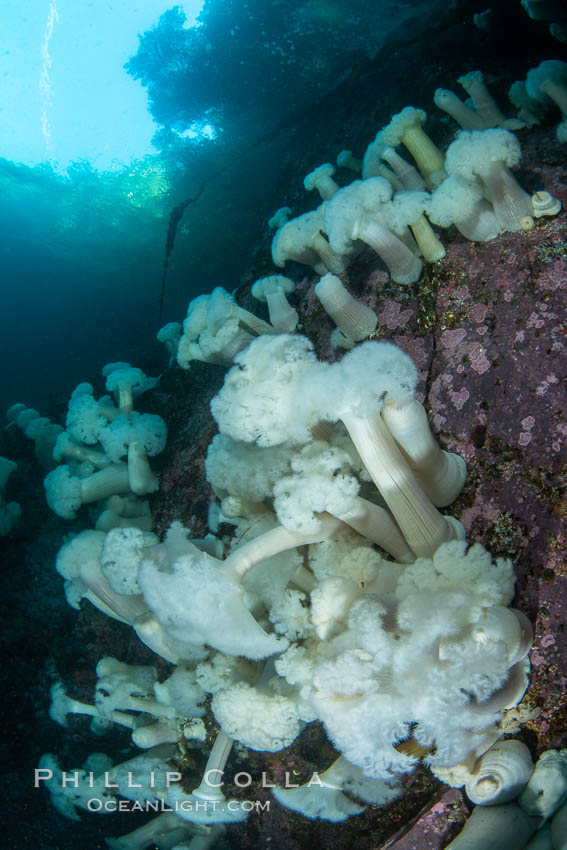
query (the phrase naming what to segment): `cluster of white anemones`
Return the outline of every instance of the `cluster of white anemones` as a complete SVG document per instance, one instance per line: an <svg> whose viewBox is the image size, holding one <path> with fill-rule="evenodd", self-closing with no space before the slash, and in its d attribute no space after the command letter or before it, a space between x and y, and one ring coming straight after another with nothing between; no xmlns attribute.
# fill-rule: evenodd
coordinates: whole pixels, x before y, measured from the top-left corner
<svg viewBox="0 0 567 850"><path fill-rule="evenodd" d="M318 192L323 203L316 209L289 220L290 208L282 208L269 222L277 230L271 246L274 264L283 268L288 260L311 266L319 275L343 273L365 246L373 250L387 267L393 280L405 285L419 280L423 261L436 262L445 255L445 248L430 223L445 229L453 224L468 240L487 241L496 238L501 232L532 229L535 218L558 213L562 204L543 190L530 197L517 182L510 169L519 165L522 149L513 131L538 123L545 108L553 102L566 114L567 106L567 64L556 60L545 62L528 73L527 82L514 84L509 95L521 116L507 119L490 93L479 70L458 78L471 100L466 103L450 90L437 89L433 102L452 117L460 128L456 140L443 153L423 129L427 116L423 110L407 106L379 131L360 161L348 149L340 153L336 161L343 174L354 173L363 177L343 187L334 179L335 167L329 162L314 169L304 180L305 190ZM564 133L564 121L557 130L560 142ZM399 147L412 157L410 161L398 152Z"/></svg>
<svg viewBox="0 0 567 850"><path fill-rule="evenodd" d="M22 404L12 405L7 412L9 427L17 427L34 442L35 454L42 467L49 470L44 482L47 501L52 510L64 519L74 519L83 505L88 505L95 528L103 531L122 526L151 530L151 516L148 502L143 497L156 491L159 485L158 478L151 468L148 458L162 452L168 433L165 422L158 415L135 412L133 399L155 386L157 379L148 379L142 371L121 361L104 366L103 375L106 379L106 389L116 397L116 405L110 395L95 400L92 384L82 382L74 391L69 402L65 429Z"/></svg>
<svg viewBox="0 0 567 850"><path fill-rule="evenodd" d="M547 107L553 102L567 115L567 64L553 59L530 71L526 81L513 84L509 97L519 111L518 117L507 118L491 95L479 70L458 78L471 100L466 103L450 90L437 89L433 102L453 118L460 128L455 139L443 153L425 132L426 112L412 107L403 108L376 136L360 161L348 150L341 151L336 162L343 175L362 177L342 186L334 180L335 166L327 162L316 168L304 179L305 190L318 192L322 202L318 208L290 219L291 208L283 207L268 222L276 231L272 243L272 259L277 268L284 268L289 261L309 266L322 278L314 292L338 327L330 339L333 346L347 348L374 333L377 318L350 294L336 275L344 275L363 248L374 250L396 283L410 285L421 277L424 262L433 263L445 257L445 247L431 223L441 228L455 227L467 240L490 241L505 231L531 230L539 217L557 215L562 203L544 190L528 195L511 172L521 161L521 145L513 131L538 123ZM295 332L299 315L287 299L296 287L291 279L275 273L255 282L251 295L268 305L269 324L241 307L222 287L191 301L184 323L168 323L157 335L184 370L195 360L227 365L256 335ZM565 120L558 127L559 141L565 133ZM410 155L411 161L398 152L400 148Z"/></svg>
<svg viewBox="0 0 567 850"><path fill-rule="evenodd" d="M227 798L212 777L222 776L234 742L256 750L276 752L290 745L307 723L320 719L341 756L304 787L273 789L278 802L310 816L339 821L365 810L361 803L383 805L400 794L400 777L422 759L447 783L463 787L482 813L490 805L502 822L519 823L517 847L554 814L567 793L564 752L535 768L523 743L504 739L506 710L520 702L526 688L532 629L524 614L510 607L515 582L511 563L493 559L478 543L468 547L458 520L439 511L455 501L465 482L465 462L440 448L429 428L425 409L415 398L417 371L408 356L390 343L362 342L376 330L377 316L350 295L339 278L365 243L381 257L395 281L406 284L418 280L424 261L439 261L445 250L427 218L443 227L453 223L469 239L488 240L504 230L528 229L539 215L555 214L561 206L543 191L530 199L509 171L520 159L520 146L477 72L459 80L472 98L472 107L445 91L436 92L436 103L460 121L463 130L444 155L423 132L425 113L408 106L381 131L361 162L343 151L338 166L361 171L363 179L342 188L333 180L333 166L323 165L306 178L305 189L318 191L324 201L319 209L288 222L275 216L274 263L281 268L289 258L313 266L321 276L315 292L337 326L334 343L352 349L338 364L318 362L309 339L294 334L299 316L287 300L294 283L276 274L256 282L254 295L268 304L269 324L245 310L222 288L192 301L184 325L168 324L158 336L184 369L194 360L234 365L211 407L220 432L209 448L206 474L221 505L211 512L211 532L226 522L236 526L232 539L189 540L189 531L174 523L161 543L127 501L154 491L158 483L145 457L162 449L166 430L132 411L133 388L144 383L123 364L113 364L106 387L118 398L118 408L81 387L71 399L67 431L57 435L56 460L68 462L48 475L48 501L61 516L73 517L80 506L112 497L94 530L80 532L63 546L56 561L70 603L77 608L84 597L108 615L131 626L143 642L175 668L162 683L152 665L133 667L111 657L100 660L93 705L70 700L59 683L53 687L51 717L64 725L71 713L90 715L97 734L114 723L127 727L143 753L117 766L95 753L66 788L55 756L44 756L39 769L60 812L72 818L95 797L108 801L119 795L141 805L165 802L173 809L130 835L107 841L116 850L157 845L180 850L211 847L227 824L247 817L244 802ZM200 785L190 792L177 768L188 745L205 740L204 702L209 699L219 730ZM483 847L498 826L476 810L456 847ZM545 82L541 91L558 102L557 87ZM401 145L412 154L415 167L394 149ZM76 473L73 464L92 465L87 474Z"/></svg>
<svg viewBox="0 0 567 850"><path fill-rule="evenodd" d="M93 705L75 702L57 685L53 688L51 717L64 725L71 713L91 715L94 731L101 733L113 722L128 728L143 755L98 772L82 767L76 788L60 790L57 759L47 755L40 766L58 808L67 814L88 806L105 773L115 793L132 800L162 800L174 808L176 818L165 825L177 840L179 829L239 821L248 815L244 802L228 798L209 778L222 776L233 743L272 753L290 745L308 722L321 719L341 758L304 787L273 789L278 802L310 816L337 821L364 811L364 804L384 805L401 793L400 778L422 759L452 784L463 785L502 735L502 715L520 700L526 688L532 630L525 616L510 606L515 579L510 562L493 559L478 543L468 548L459 522L438 510L455 500L465 481L465 465L458 456L442 451L431 433L424 409L414 397L417 372L409 357L391 343L365 342L331 365L317 360L306 337L273 334L260 336L239 354L211 408L221 433L210 443L206 474L221 504L215 520L236 525L228 555L222 560L223 544L214 536L192 542L183 526L174 523L161 544L153 534L134 528L84 531L63 545L56 563L72 605L84 597L108 615L130 625L149 648L176 667L163 683L152 666L132 667L110 657L99 662ZM200 785L190 793L175 770L185 748L205 739L204 704L207 698L220 729ZM114 847L145 847L146 830L109 843ZM142 777L151 762L161 780L152 787ZM132 770L137 778L135 793L127 785Z"/></svg>

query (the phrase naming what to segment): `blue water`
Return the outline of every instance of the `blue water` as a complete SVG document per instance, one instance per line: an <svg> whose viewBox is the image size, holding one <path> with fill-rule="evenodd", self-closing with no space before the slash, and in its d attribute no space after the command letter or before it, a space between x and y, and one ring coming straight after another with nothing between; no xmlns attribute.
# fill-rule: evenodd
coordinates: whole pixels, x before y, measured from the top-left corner
<svg viewBox="0 0 567 850"><path fill-rule="evenodd" d="M390 38L411 36L446 11L444 3L340 2L233 2L213 0L205 5L199 26L185 28L183 13L177 6L156 20L154 28L141 36L139 52L130 59L127 71L146 88L156 131L155 144L162 150L142 165L141 171L159 170L159 174L128 179L129 168L108 178L79 163L69 176L59 175L57 161L31 169L0 160L0 227L4 237L0 249L1 312L0 317L0 355L6 367L0 387L0 411L16 401L45 409L50 393L68 393L78 381L97 373L104 362L115 359L156 360L154 369L163 364L153 339L158 327L159 297L168 219L171 210L207 181L212 181L195 209L185 215L169 268L164 321L183 319L189 299L220 284L230 291L237 287L265 230L265 223L290 187L289 163L285 174L280 167L292 141L306 133L302 123L318 100L332 92L355 67L366 63ZM194 131L205 126L214 128L215 140Z"/></svg>

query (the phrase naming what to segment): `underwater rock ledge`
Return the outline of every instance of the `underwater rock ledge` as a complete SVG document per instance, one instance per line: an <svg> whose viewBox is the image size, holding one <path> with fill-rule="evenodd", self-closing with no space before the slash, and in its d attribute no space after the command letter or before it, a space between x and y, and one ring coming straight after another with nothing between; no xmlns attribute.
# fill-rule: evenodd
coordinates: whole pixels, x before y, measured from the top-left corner
<svg viewBox="0 0 567 850"><path fill-rule="evenodd" d="M374 338L393 341L413 358L420 371L419 393L430 413L433 428L443 447L466 458L468 473L465 488L451 510L464 524L470 541L485 544L495 556L513 557L517 576L515 604L536 623L529 691L517 710L523 718L519 735L537 754L560 743L567 721L567 697L562 686L567 674L567 636L561 625L565 618L566 582L562 452L567 431L564 421L565 296L567 287L567 223L563 214L553 219L540 219L532 232L507 233L488 243L470 243L451 230L445 259L428 267L415 289L396 285L365 254L349 270L349 290L378 314L379 322ZM441 850L459 829L468 806L462 792L426 780L418 771L403 798L384 812L369 810L346 825L314 824L283 810L233 826L233 847L244 847L272 835L273 846L305 848L315 834L337 846L388 847ZM154 515L162 529L178 518L198 537L205 531L207 501L212 495L203 479L204 455L214 429L207 406L225 370L196 362L189 373L170 372L159 386L159 409L169 422L172 411L178 426L171 426L159 491L153 502ZM535 130L524 142L523 169L567 205L567 160L548 132ZM333 325L314 296L315 277L306 277L298 283L294 301L304 333L313 340L320 359L338 359L329 342ZM291 747L276 755L277 766L308 775L314 748L328 748L322 731L309 727ZM259 309L246 284L238 291L239 304L253 311ZM255 757L252 752L247 760L253 774ZM188 433L199 435L188 443ZM251 269L249 280L259 276Z"/></svg>

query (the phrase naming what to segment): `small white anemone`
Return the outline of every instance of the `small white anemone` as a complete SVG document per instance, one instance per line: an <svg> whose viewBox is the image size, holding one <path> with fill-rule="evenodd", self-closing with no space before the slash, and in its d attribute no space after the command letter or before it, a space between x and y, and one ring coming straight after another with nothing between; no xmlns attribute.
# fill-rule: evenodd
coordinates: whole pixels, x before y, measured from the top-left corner
<svg viewBox="0 0 567 850"><path fill-rule="evenodd" d="M323 201L330 200L340 187L332 178L336 168L330 163L325 163L315 169L304 178L304 186L307 191L318 191Z"/></svg>
<svg viewBox="0 0 567 850"><path fill-rule="evenodd" d="M372 334L377 329L378 319L374 311L355 298L346 288L338 277L329 273L323 276L315 287L315 293L325 311L332 319L343 334L348 338L356 342L363 340Z"/></svg>
<svg viewBox="0 0 567 850"><path fill-rule="evenodd" d="M381 141L394 148L401 144L405 146L413 157L419 170L429 187L433 188L441 182L446 175L444 168L444 157L442 153L425 132L423 128L426 118L426 114L423 110L412 107L405 107L401 112L393 116L389 124L380 132Z"/></svg>
<svg viewBox="0 0 567 850"><path fill-rule="evenodd" d="M255 281L250 292L256 299L267 303L270 322L277 331L284 333L290 333L295 330L299 319L297 311L289 303L286 297L295 291L295 284L291 279L281 275L271 275Z"/></svg>

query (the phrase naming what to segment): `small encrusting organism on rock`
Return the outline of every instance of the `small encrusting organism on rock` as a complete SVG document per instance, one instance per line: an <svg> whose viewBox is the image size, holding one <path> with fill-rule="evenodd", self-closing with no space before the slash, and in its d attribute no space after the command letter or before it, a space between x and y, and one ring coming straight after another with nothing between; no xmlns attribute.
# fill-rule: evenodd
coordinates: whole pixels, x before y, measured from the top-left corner
<svg viewBox="0 0 567 850"><path fill-rule="evenodd" d="M534 218L538 218L557 215L562 210L562 205L559 200L546 191L538 191L532 195L532 205Z"/></svg>

